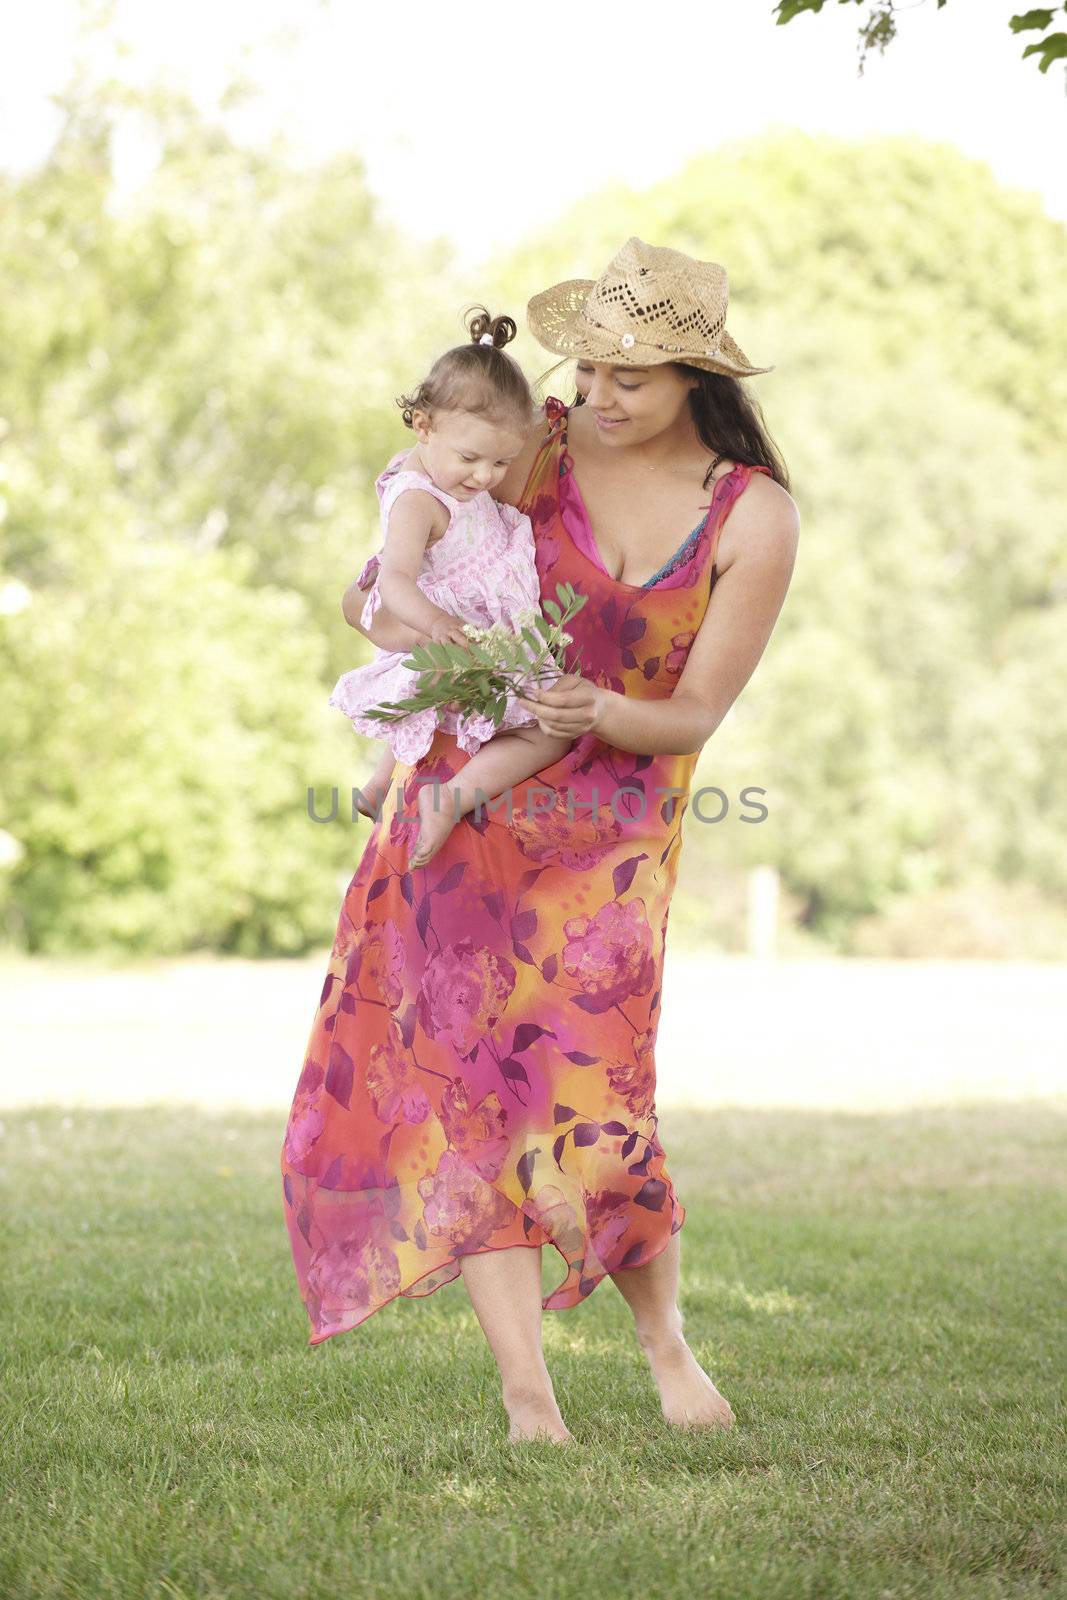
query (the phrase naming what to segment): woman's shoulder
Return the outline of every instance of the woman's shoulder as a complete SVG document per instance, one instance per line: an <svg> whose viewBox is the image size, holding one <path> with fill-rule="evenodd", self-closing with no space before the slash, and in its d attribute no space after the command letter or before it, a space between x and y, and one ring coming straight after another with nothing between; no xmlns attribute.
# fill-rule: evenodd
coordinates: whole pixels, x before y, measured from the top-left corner
<svg viewBox="0 0 1067 1600"><path fill-rule="evenodd" d="M741 475L741 489L731 507L720 538L717 561L721 573L741 555L757 560L795 556L800 530L800 512L791 495L769 472L746 466Z"/></svg>
<svg viewBox="0 0 1067 1600"><path fill-rule="evenodd" d="M789 491L773 477L769 470L742 464L737 464L743 466L747 480L737 508L748 502L747 516L755 514L765 517L769 514L777 521L786 524L794 521L799 525L799 509Z"/></svg>

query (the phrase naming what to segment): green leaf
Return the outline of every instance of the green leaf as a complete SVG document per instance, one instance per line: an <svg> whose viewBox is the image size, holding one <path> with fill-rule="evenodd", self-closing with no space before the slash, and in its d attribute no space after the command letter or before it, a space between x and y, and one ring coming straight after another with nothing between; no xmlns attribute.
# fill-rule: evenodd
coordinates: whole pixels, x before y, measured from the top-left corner
<svg viewBox="0 0 1067 1600"><path fill-rule="evenodd" d="M819 12L825 0L780 0L775 20L778 26L789 22L796 16L805 11Z"/></svg>
<svg viewBox="0 0 1067 1600"><path fill-rule="evenodd" d="M1067 33L1056 33L1047 36L1044 40L1028 45L1021 54L1023 59L1034 53L1040 53L1042 58L1038 63L1040 72L1045 73L1055 60L1067 57Z"/></svg>
<svg viewBox="0 0 1067 1600"><path fill-rule="evenodd" d="M1052 8L1032 9L1010 17L1009 22L1010 29L1015 33L1026 30L1047 28L1051 26L1054 13Z"/></svg>

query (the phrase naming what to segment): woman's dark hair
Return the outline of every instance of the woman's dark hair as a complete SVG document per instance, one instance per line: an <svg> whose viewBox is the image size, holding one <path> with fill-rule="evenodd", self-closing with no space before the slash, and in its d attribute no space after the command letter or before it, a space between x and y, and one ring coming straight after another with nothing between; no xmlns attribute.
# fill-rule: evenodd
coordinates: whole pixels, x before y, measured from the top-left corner
<svg viewBox="0 0 1067 1600"><path fill-rule="evenodd" d="M709 451L721 454L727 459L744 464L766 466L777 482L787 491L791 488L788 470L766 427L759 402L739 377L680 364L681 371L699 380L697 387L690 391L689 402L699 436Z"/></svg>
<svg viewBox="0 0 1067 1600"><path fill-rule="evenodd" d="M711 453L742 464L765 466L780 485L789 492L790 480L788 470L766 427L759 403L741 379L731 375L708 371L678 362L679 370L699 382L689 393L689 402L700 440ZM573 406L584 404L583 396L576 394ZM703 483L705 488L711 483L710 470Z"/></svg>
<svg viewBox="0 0 1067 1600"><path fill-rule="evenodd" d="M432 416L443 411L465 411L494 423L514 423L523 434L533 423L534 403L528 382L515 360L502 349L517 335L517 324L507 315L492 317L483 305L467 307L464 318L471 342L445 350L413 393L396 397L406 425L412 427L414 410L421 410ZM479 342L485 334L491 335L492 344Z"/></svg>

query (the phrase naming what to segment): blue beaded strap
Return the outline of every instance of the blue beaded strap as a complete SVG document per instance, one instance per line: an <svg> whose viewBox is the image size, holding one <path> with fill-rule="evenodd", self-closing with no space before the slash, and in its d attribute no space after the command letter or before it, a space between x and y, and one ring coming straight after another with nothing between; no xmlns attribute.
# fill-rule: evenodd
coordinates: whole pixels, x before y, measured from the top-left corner
<svg viewBox="0 0 1067 1600"><path fill-rule="evenodd" d="M648 588L670 574L678 565L682 564L682 559L695 539L700 535L706 523L702 522L688 535L679 550L641 587Z"/></svg>

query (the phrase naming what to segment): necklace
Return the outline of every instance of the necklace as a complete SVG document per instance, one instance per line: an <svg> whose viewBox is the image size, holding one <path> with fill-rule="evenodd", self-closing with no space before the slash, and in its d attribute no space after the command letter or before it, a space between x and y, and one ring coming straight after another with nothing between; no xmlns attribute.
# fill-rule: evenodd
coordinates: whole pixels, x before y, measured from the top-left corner
<svg viewBox="0 0 1067 1600"><path fill-rule="evenodd" d="M676 470L668 463L662 463L654 464L646 462L637 462L643 469L651 471ZM705 480L726 457L725 453L719 452L714 458L705 475Z"/></svg>
<svg viewBox="0 0 1067 1600"><path fill-rule="evenodd" d="M716 469L721 462L727 458L724 452L719 452L716 456L707 470L702 481L702 487L706 489L712 480ZM648 463L638 462L643 469L652 471L669 470L664 464L654 465Z"/></svg>

